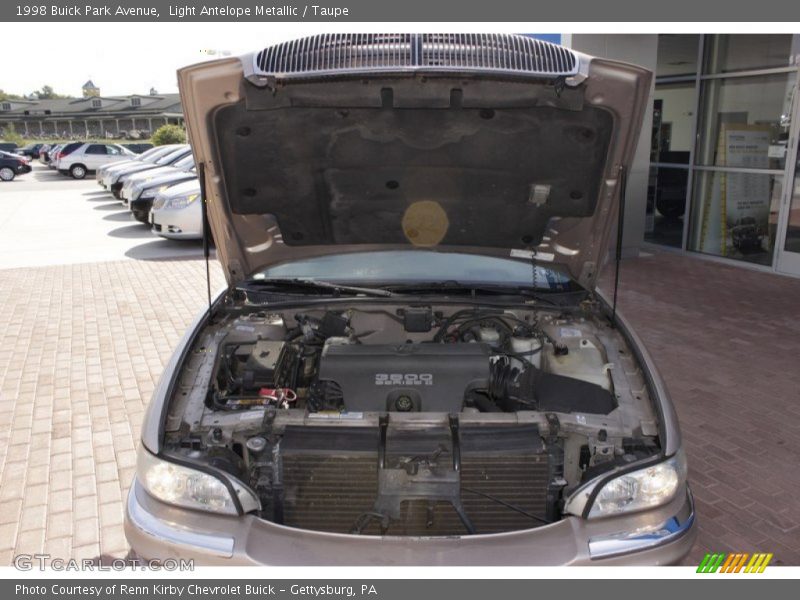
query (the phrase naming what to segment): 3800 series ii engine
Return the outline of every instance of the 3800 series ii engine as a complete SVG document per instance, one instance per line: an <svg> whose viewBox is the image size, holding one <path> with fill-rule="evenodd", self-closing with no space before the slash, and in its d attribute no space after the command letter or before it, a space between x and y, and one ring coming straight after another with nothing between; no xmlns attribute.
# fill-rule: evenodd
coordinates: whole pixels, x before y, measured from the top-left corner
<svg viewBox="0 0 800 600"><path fill-rule="evenodd" d="M471 389L485 388L489 379L491 350L490 345L478 343L434 344L430 342L417 344L379 345L331 344L325 346L321 355L318 382L311 394L321 402L329 405L335 395L342 398L347 411L460 412L466 395Z"/></svg>

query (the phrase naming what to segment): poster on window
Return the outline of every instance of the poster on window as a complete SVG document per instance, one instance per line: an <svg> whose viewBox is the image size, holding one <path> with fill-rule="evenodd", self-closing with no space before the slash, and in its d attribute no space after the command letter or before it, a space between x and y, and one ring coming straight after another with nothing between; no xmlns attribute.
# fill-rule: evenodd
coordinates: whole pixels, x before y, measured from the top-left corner
<svg viewBox="0 0 800 600"><path fill-rule="evenodd" d="M767 235L771 195L771 177L764 174L716 172L712 178L711 193L707 195L704 208L701 247L702 251L714 254L731 255L754 253L763 251ZM717 149L717 164L734 168L765 169L769 167L769 149L771 133L769 125L753 125L730 123L721 126Z"/></svg>

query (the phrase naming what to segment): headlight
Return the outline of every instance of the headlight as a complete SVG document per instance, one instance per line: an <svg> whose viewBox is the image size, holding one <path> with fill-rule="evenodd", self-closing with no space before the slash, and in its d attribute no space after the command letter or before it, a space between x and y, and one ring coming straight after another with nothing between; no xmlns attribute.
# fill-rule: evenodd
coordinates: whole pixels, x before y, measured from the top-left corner
<svg viewBox="0 0 800 600"><path fill-rule="evenodd" d="M181 196L172 198L168 200L164 208L169 209L180 209L184 208L193 202L198 198L199 194L194 193L186 196Z"/></svg>
<svg viewBox="0 0 800 600"><path fill-rule="evenodd" d="M188 508L234 515L238 514L236 506L228 488L220 479L213 475L158 458L143 448L138 453L137 468L137 479L151 495L164 502ZM233 478L229 478L245 513L260 508L260 503L250 490Z"/></svg>
<svg viewBox="0 0 800 600"><path fill-rule="evenodd" d="M140 198L154 198L158 193L163 191L167 189L168 185L164 185L157 188L148 188L141 192Z"/></svg>
<svg viewBox="0 0 800 600"><path fill-rule="evenodd" d="M652 508L663 505L672 500L685 483L687 476L685 453L681 450L672 457L662 462L637 470L624 473L606 482L598 491L591 505L588 517L592 518L608 516ZM583 514L586 504L604 477L600 476L577 491L567 502L564 511L574 514Z"/></svg>

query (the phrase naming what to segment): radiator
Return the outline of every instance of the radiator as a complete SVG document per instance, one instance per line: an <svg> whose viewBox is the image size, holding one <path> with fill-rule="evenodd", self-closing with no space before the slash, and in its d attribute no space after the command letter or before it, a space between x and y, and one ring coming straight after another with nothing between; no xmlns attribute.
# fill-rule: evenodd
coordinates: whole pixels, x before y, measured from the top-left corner
<svg viewBox="0 0 800 600"><path fill-rule="evenodd" d="M282 465L284 525L327 532L350 533L357 521L372 512L378 492L379 446L380 436L376 430L361 428L304 428L286 432L281 449ZM461 429L460 437L460 494L463 507L477 535L538 527L543 523L529 516L545 517L548 476L548 460L536 427L517 427ZM402 504L401 519L392 521L384 530L377 515L360 532L365 535L446 536L467 534L467 530L450 502L419 500L408 500ZM403 455L404 442L414 437L404 434L402 443L390 441L386 464L396 463ZM429 451L435 451L434 437L427 431L422 442L408 444L408 456L418 455L426 443ZM450 468L452 449L452 445L438 458L444 469Z"/></svg>

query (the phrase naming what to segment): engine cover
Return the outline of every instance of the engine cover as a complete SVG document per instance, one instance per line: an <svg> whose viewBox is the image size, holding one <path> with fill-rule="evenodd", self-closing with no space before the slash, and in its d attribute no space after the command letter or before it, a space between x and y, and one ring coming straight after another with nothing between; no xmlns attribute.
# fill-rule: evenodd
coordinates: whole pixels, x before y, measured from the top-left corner
<svg viewBox="0 0 800 600"><path fill-rule="evenodd" d="M491 349L488 345L479 343L423 344L363 345L359 344L329 345L323 350L318 376L319 382L334 382L341 390L344 406L347 411L460 412L463 405L465 392L472 388L485 386L489 377Z"/></svg>

